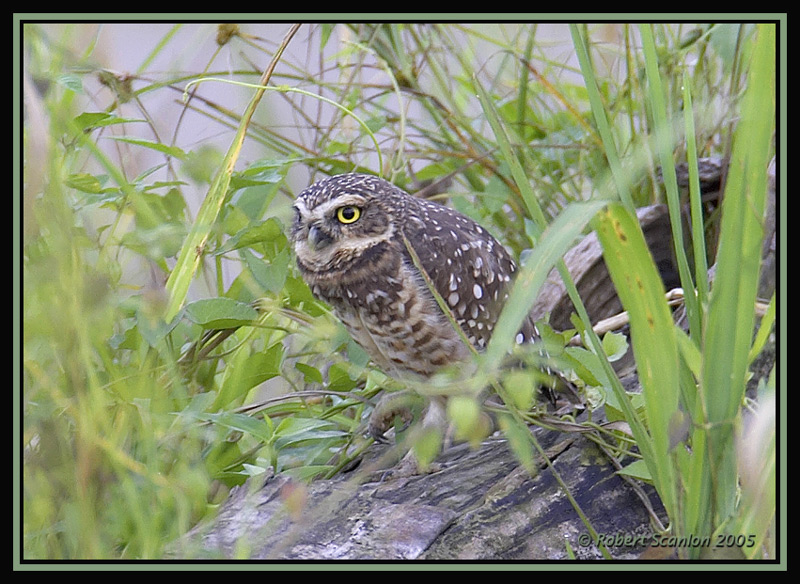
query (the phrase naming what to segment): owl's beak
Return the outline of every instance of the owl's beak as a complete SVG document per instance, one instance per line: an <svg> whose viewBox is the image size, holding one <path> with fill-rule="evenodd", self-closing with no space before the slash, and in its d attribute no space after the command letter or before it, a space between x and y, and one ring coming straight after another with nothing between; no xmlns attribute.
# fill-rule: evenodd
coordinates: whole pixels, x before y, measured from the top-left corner
<svg viewBox="0 0 800 584"><path fill-rule="evenodd" d="M326 247L332 243L332 238L316 225L312 225L309 229L307 241L310 248L314 251L318 251Z"/></svg>

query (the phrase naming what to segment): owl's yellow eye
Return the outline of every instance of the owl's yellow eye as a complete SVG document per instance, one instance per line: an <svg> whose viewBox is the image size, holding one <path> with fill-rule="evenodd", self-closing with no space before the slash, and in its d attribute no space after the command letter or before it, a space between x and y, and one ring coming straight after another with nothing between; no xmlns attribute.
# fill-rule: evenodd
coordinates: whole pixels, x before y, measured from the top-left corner
<svg viewBox="0 0 800 584"><path fill-rule="evenodd" d="M347 205L337 209L337 217L340 222L344 224L349 224L353 223L358 220L361 214L361 208L351 205Z"/></svg>

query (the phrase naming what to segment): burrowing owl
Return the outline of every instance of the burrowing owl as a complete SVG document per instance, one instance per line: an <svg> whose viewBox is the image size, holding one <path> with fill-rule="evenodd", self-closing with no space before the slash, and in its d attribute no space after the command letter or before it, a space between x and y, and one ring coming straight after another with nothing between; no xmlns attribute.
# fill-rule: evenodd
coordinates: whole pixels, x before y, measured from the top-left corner
<svg viewBox="0 0 800 584"><path fill-rule="evenodd" d="M316 297L329 304L354 338L385 373L398 378L427 378L446 365L467 360L470 352L463 340L464 336L479 351L488 344L517 267L506 249L485 229L471 219L447 207L412 196L383 179L366 174L344 174L323 179L301 192L296 200L292 239L300 271ZM419 263L465 335L459 335L435 298L415 262ZM532 321L525 323L517 335L517 343L533 341L536 331Z"/></svg>

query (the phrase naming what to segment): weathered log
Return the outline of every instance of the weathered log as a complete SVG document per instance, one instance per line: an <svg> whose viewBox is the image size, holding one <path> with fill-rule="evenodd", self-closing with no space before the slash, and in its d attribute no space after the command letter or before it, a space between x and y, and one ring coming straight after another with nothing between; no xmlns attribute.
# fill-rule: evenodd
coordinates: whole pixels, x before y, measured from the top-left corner
<svg viewBox="0 0 800 584"><path fill-rule="evenodd" d="M658 500L651 487L635 487L621 478L592 442L582 435L537 429L533 430L552 463L552 469L542 459L533 477L520 465L502 436L491 437L474 450L463 443L450 448L438 459L436 472L381 479L381 473L361 473L363 467L330 480L302 484L282 475L250 480L233 491L213 522L198 527L173 550L176 557L208 557L231 558L243 553L250 559L296 560L444 560L489 559L498 560L567 559L572 551L577 558L594 559L602 556L554 473L560 477L595 531L610 539L606 547L614 558L635 558L649 544L652 531L648 504L660 511ZM387 447L375 445L374 455Z"/></svg>

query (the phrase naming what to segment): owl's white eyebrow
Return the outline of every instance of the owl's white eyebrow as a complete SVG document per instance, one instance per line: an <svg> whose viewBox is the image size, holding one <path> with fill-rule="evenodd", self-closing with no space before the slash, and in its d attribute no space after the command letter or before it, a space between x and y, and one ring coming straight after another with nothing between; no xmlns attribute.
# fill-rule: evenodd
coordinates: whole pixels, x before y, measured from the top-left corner
<svg viewBox="0 0 800 584"><path fill-rule="evenodd" d="M333 199L324 202L310 210L310 214L320 217L326 216L328 214L333 210L343 206L350 205L361 207L366 203L366 199L363 196L355 194L344 194Z"/></svg>
<svg viewBox="0 0 800 584"><path fill-rule="evenodd" d="M299 215L301 217L305 220L307 220L311 214L305 202L302 198L298 198L294 200L293 206Z"/></svg>

